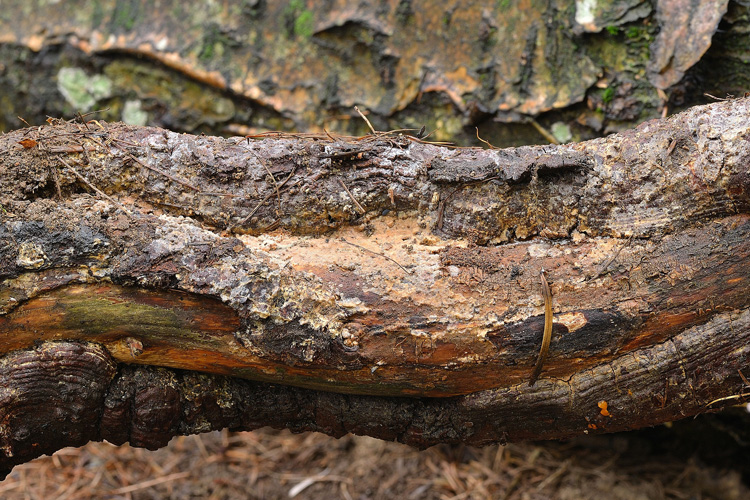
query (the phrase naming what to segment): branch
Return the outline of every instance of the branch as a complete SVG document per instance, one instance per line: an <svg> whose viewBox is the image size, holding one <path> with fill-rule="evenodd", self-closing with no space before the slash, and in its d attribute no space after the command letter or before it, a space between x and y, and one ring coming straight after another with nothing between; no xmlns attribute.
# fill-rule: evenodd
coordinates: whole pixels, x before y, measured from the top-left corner
<svg viewBox="0 0 750 500"><path fill-rule="evenodd" d="M379 133L360 138L281 134L255 141L181 135L158 129L111 124L97 128L62 122L0 136L0 280L0 331L3 335L0 401L0 461L3 469L59 447L101 438L154 449L174 435L225 427L248 429L268 425L340 435L351 431L425 447L438 442L486 443L495 441L552 438L636 428L712 410L742 399L745 389L742 374L750 332L750 297L747 286L750 245L749 100L740 99L692 109L666 120L648 122L627 133L577 144L486 150L438 147L404 135ZM553 338L537 384L529 385L548 316L539 279L544 268L552 296ZM34 414L52 396L55 414L43 416L48 434L34 432ZM60 382L71 389L49 396L44 384Z"/></svg>

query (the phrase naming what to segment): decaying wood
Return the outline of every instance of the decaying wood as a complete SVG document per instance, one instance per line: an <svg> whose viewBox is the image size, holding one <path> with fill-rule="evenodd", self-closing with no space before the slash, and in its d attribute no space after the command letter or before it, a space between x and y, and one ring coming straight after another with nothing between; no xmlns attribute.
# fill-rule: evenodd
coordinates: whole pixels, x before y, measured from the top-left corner
<svg viewBox="0 0 750 500"><path fill-rule="evenodd" d="M0 469L60 448L98 438L156 448L174 435L225 427L248 429L268 425L340 435L351 431L423 446L441 442L483 443L508 440L558 438L584 433L631 429L707 411L741 399L750 332L750 296L748 290L750 243L750 100L740 99L692 109L667 120L648 122L627 133L578 144L498 150L444 148L394 133L355 138L306 135L226 139L191 136L118 124L57 122L0 136L0 324L2 363L0 367ZM539 290L540 269L545 269L554 301L554 338L538 382L528 385L544 330L544 299ZM44 405L55 407L44 415L35 413Z"/></svg>

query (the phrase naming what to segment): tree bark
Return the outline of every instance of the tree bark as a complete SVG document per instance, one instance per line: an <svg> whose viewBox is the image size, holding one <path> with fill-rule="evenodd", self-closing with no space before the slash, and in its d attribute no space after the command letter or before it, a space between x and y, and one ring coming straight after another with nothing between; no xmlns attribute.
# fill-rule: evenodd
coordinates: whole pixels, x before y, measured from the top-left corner
<svg viewBox="0 0 750 500"><path fill-rule="evenodd" d="M570 0L510 2L379 1L361 0L355 8L341 0L318 2L297 0L214 4L207 9L204 1L163 0L156 9L150 0L113 1L41 2L30 8L28 0L4 0L0 24L0 127L4 131L21 126L20 116L30 123L41 123L45 118L98 110L97 118L213 135L247 133L251 130L311 130L358 134L368 130L352 108L357 104L380 130L425 126L437 137L468 144L478 135L499 146L549 142L536 125L547 128L560 141L581 140L624 129L678 107L706 102L705 93L742 95L749 84L746 2L715 2L616 0L595 3Z"/></svg>
<svg viewBox="0 0 750 500"><path fill-rule="evenodd" d="M750 248L750 100L739 99L696 108L665 120L648 122L629 132L583 143L499 150L443 147L392 132L357 138L307 134L225 139L114 124L57 122L0 136L0 354L0 471L61 447L102 439L151 448L163 446L171 436L219 428L250 429L268 425L340 435L351 432L423 446L444 442L484 443L511 440L559 438L642 427L708 411L740 400L745 389L743 370L750 348L750 296L747 285ZM551 287L554 317L552 346L538 383L529 384L546 320L539 273L544 270Z"/></svg>

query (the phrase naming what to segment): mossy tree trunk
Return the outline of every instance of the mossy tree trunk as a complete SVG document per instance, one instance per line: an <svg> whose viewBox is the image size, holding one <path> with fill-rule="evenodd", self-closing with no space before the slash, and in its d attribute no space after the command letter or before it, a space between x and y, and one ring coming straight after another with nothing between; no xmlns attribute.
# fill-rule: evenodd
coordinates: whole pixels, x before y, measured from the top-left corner
<svg viewBox="0 0 750 500"><path fill-rule="evenodd" d="M749 83L746 2L666 0L548 1L360 1L355 8L343 1L318 2L297 0L214 3L187 1L106 0L65 2L5 0L0 15L0 131L24 126L18 116L35 125L50 116L72 116L77 112L100 111L97 118L213 135L234 135L269 130L327 131L359 135L368 131L352 107L358 104L379 130L426 126L435 139L477 144L475 126L485 140L499 146L546 143L549 136L540 134L539 123L561 142L584 140L622 129L686 105L706 102L705 91L722 98L728 93L742 95Z"/></svg>

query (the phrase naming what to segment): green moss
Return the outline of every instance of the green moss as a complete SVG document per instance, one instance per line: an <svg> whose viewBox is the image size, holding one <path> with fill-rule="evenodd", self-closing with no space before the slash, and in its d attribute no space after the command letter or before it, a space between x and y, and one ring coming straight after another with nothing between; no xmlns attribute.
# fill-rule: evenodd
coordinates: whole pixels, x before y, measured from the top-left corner
<svg viewBox="0 0 750 500"><path fill-rule="evenodd" d="M607 26L606 29L609 34L614 36L618 34L619 32L619 28L616 26L615 26L609 25L611 26Z"/></svg>
<svg viewBox="0 0 750 500"><path fill-rule="evenodd" d="M171 97L177 100L176 105L177 109L183 110L185 122L191 124L194 128L204 123L213 124L223 122L232 118L235 113L235 107L233 102L212 92L207 92L203 86L194 82L186 82L181 93Z"/></svg>
<svg viewBox="0 0 750 500"><path fill-rule="evenodd" d="M239 4L242 14L247 15L251 19L256 19L260 17L263 11L264 7L262 2L258 0L242 0Z"/></svg>
<svg viewBox="0 0 750 500"><path fill-rule="evenodd" d="M228 54L228 47L238 46L240 44L221 29L223 28L216 24L210 24L205 30L201 41L201 45L198 54L198 59L203 62L207 62L224 56Z"/></svg>
<svg viewBox="0 0 750 500"><path fill-rule="evenodd" d="M67 321L62 325L66 328L79 329L86 334L94 337L115 331L120 332L128 329L131 324L134 332L147 337L153 336L154 338L179 337L182 332L190 329L190 325L180 320L174 312L169 309L128 302L116 303L105 300L91 299L72 303L68 309Z"/></svg>
<svg viewBox="0 0 750 500"><path fill-rule="evenodd" d="M120 1L116 2L114 11L111 17L112 28L130 31L135 27L139 16L139 3L132 0L130 1Z"/></svg>
<svg viewBox="0 0 750 500"><path fill-rule="evenodd" d="M94 28L100 26L105 17L104 11L102 7L101 2L98 1L93 3L91 15L91 24Z"/></svg>
<svg viewBox="0 0 750 500"><path fill-rule="evenodd" d="M162 68L140 63L134 60L122 59L114 61L104 68L104 73L112 80L115 87L120 90L124 90L142 97L148 97L160 99L165 95L169 95L173 91L181 92L181 85L177 82L170 82L170 75Z"/></svg>
<svg viewBox="0 0 750 500"><path fill-rule="evenodd" d="M285 9L284 14L290 13L294 13L296 15L297 12L306 8L304 0L291 0L288 5Z"/></svg>
<svg viewBox="0 0 750 500"><path fill-rule="evenodd" d="M613 100L614 96L614 89L611 87L607 87L602 94L602 99L605 104L609 103Z"/></svg>
<svg viewBox="0 0 750 500"><path fill-rule="evenodd" d="M401 0L396 8L396 19L399 24L403 25L407 25L411 21L413 21L414 15L414 11L412 7L412 0Z"/></svg>
<svg viewBox="0 0 750 500"><path fill-rule="evenodd" d="M281 16L285 26L288 37L295 37L310 38L314 33L314 16L312 11L307 8L304 0L291 0L283 12Z"/></svg>
<svg viewBox="0 0 750 500"><path fill-rule="evenodd" d="M308 10L305 10L299 14L295 21L294 26L294 31L295 35L300 36L304 38L309 38L313 35L314 31L314 20L312 11Z"/></svg>
<svg viewBox="0 0 750 500"><path fill-rule="evenodd" d="M507 10L510 6L511 0L497 0L496 5L498 10Z"/></svg>
<svg viewBox="0 0 750 500"><path fill-rule="evenodd" d="M201 50L198 56L198 59L205 62L213 59L214 55L214 43L204 43Z"/></svg>
<svg viewBox="0 0 750 500"><path fill-rule="evenodd" d="M105 67L105 73L110 77L117 92L126 95L134 102L156 102L169 109L174 116L179 118L180 126L187 130L193 130L204 124L212 125L227 121L235 115L236 110L233 102L229 99L197 82L183 78L162 68L156 67L150 64L133 60L118 60ZM126 103L121 112L124 120L133 123L141 122L146 114L138 105Z"/></svg>
<svg viewBox="0 0 750 500"><path fill-rule="evenodd" d="M639 44L645 46L654 41L654 37L650 29L644 26L630 26L625 30L625 34L627 38L629 44Z"/></svg>
<svg viewBox="0 0 750 500"><path fill-rule="evenodd" d="M586 47L586 52L596 64L613 72L626 71L626 65L633 63L632 48L620 42L617 38L609 36L603 32L601 36L592 36L590 41ZM648 59L648 55L642 58L642 62L645 68L645 63Z"/></svg>

